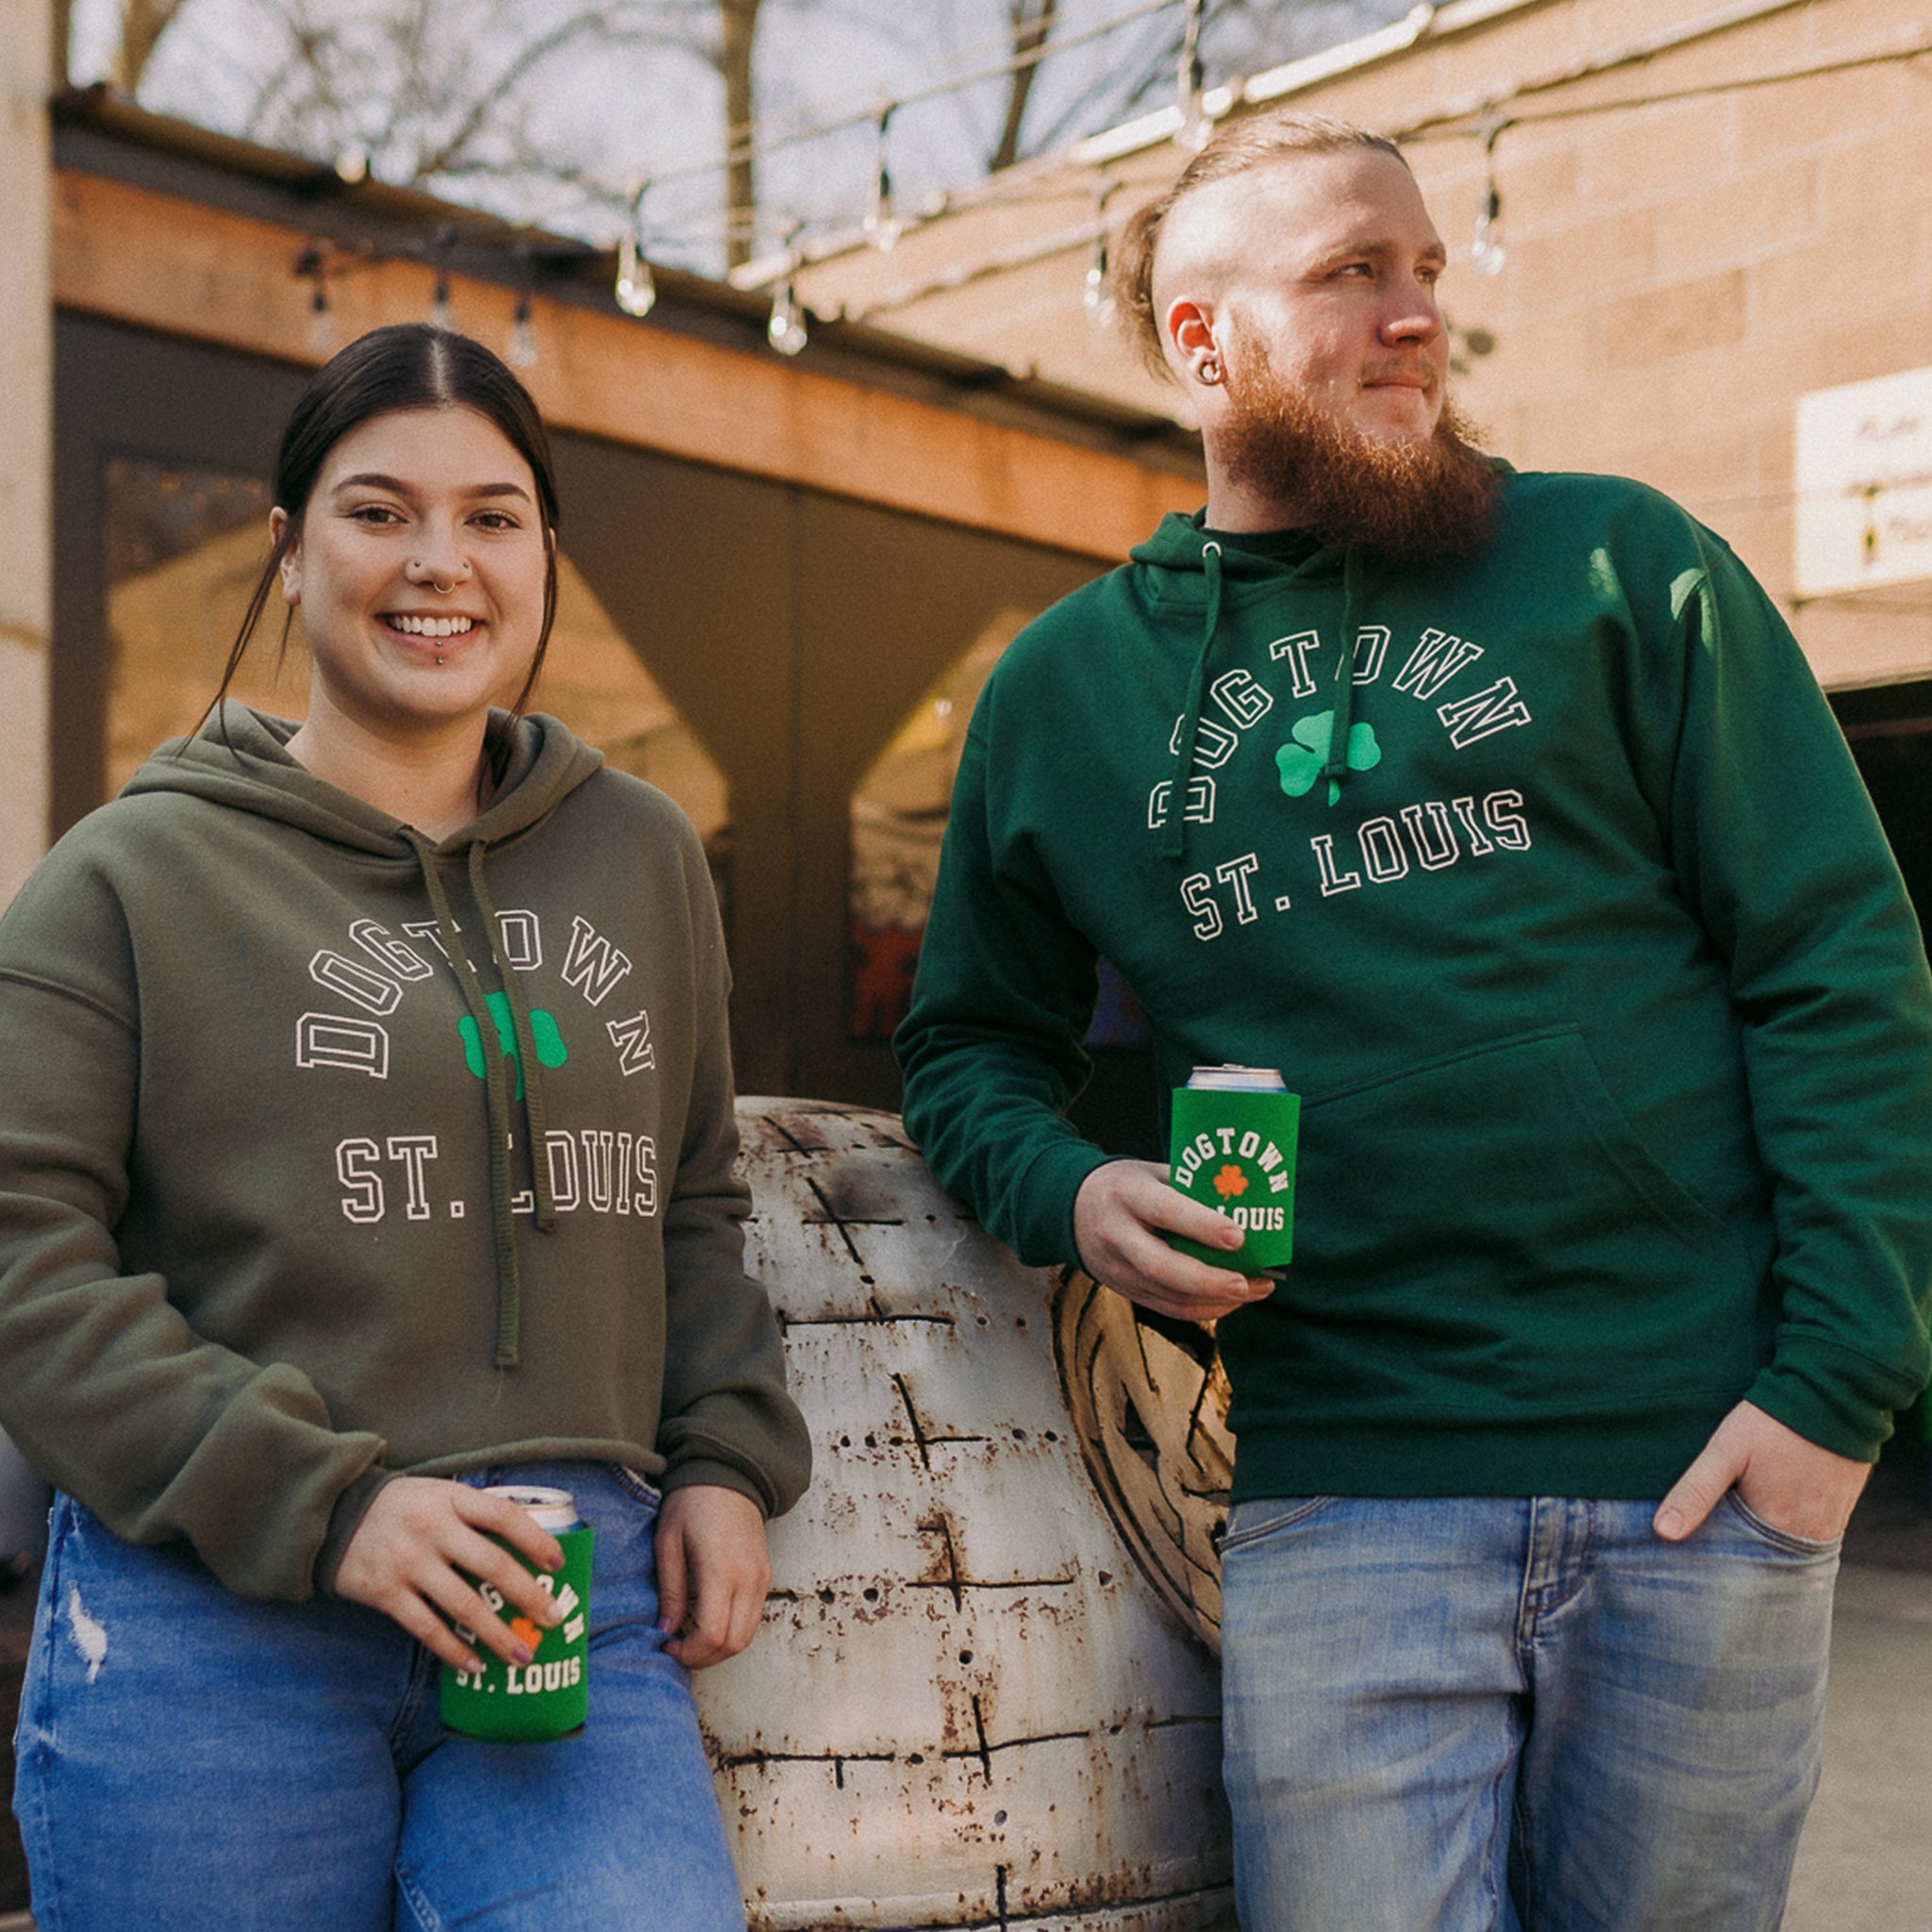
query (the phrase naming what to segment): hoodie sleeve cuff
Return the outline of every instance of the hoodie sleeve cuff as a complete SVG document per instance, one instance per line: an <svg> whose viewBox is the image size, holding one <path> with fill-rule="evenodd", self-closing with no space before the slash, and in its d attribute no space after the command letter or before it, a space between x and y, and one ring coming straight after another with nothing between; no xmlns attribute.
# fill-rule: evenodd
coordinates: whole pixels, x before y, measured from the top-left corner
<svg viewBox="0 0 1932 1932"><path fill-rule="evenodd" d="M740 1470L726 1463L694 1457L677 1462L668 1468L658 1479L658 1486L664 1494L684 1487L711 1486L724 1488L751 1499L769 1519L771 1513L769 1501L757 1483Z"/></svg>
<svg viewBox="0 0 1932 1932"><path fill-rule="evenodd" d="M1022 1260L1031 1266L1083 1265L1074 1237L1074 1208L1078 1192L1091 1173L1124 1157L1110 1155L1086 1140L1068 1140L1056 1144L1036 1160L1023 1179L1019 1236L1012 1245Z"/></svg>
<svg viewBox="0 0 1932 1932"><path fill-rule="evenodd" d="M1840 1456L1868 1462L1876 1461L1882 1442L1892 1433L1892 1413L1908 1407L1919 1391L1914 1379L1886 1369L1855 1353L1812 1338L1802 1351L1783 1349L1748 1391L1745 1399L1807 1440Z"/></svg>
<svg viewBox="0 0 1932 1932"><path fill-rule="evenodd" d="M355 1480L337 1500L313 1568L316 1594L333 1597L335 1578L341 1560L377 1491L392 1478L395 1472L378 1467L370 1469Z"/></svg>

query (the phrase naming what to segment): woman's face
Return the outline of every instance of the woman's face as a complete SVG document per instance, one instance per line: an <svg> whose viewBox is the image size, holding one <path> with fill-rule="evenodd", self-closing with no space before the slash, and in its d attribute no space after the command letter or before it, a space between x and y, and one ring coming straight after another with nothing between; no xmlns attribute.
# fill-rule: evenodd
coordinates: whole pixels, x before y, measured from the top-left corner
<svg viewBox="0 0 1932 1932"><path fill-rule="evenodd" d="M398 410L371 418L341 437L325 460L280 572L283 598L300 608L311 659L311 724L325 709L381 736L427 734L481 719L490 704L513 698L527 673L541 632L549 550L531 467L492 423L469 408ZM287 520L277 508L271 525L277 536Z"/></svg>

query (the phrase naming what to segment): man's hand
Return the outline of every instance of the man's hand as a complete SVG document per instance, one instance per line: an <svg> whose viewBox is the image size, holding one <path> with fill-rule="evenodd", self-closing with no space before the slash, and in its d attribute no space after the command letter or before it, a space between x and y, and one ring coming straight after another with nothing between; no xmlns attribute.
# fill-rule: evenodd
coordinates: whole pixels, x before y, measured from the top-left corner
<svg viewBox="0 0 1932 1932"><path fill-rule="evenodd" d="M334 1583L335 1594L385 1613L441 1660L463 1672L480 1672L482 1663L450 1625L461 1624L507 1663L528 1664L535 1651L506 1622L526 1617L544 1629L558 1616L556 1603L528 1571L491 1537L501 1536L545 1572L562 1565L562 1547L518 1505L467 1485L441 1478L398 1476L380 1487L344 1551ZM491 1586L504 1604L501 1615L480 1593L476 1584Z"/></svg>
<svg viewBox="0 0 1932 1932"><path fill-rule="evenodd" d="M1733 1485L1752 1512L1774 1528L1815 1541L1827 1542L1841 1535L1872 1469L1870 1464L1838 1455L1808 1441L1748 1402L1740 1402L1721 1423L1707 1446L1663 1499L1653 1522L1658 1536L1674 1542L1690 1535Z"/></svg>
<svg viewBox="0 0 1932 1932"><path fill-rule="evenodd" d="M729 1658L746 1647L758 1630L771 1579L763 1514L757 1504L739 1492L717 1485L692 1484L671 1491L664 1498L657 1528L655 1545L660 1602L659 1629L672 1635L664 1649L691 1671Z"/></svg>
<svg viewBox="0 0 1932 1932"><path fill-rule="evenodd" d="M1076 1195L1074 1216L1074 1238L1082 1264L1091 1276L1135 1302L1174 1317L1199 1322L1217 1319L1271 1293L1275 1284L1266 1276L1245 1277L1231 1264L1224 1270L1179 1254L1161 1238L1161 1230L1171 1230L1211 1249L1235 1250L1241 1245L1242 1232L1229 1220L1170 1186L1165 1167L1150 1162L1121 1160L1107 1163L1089 1175Z"/></svg>

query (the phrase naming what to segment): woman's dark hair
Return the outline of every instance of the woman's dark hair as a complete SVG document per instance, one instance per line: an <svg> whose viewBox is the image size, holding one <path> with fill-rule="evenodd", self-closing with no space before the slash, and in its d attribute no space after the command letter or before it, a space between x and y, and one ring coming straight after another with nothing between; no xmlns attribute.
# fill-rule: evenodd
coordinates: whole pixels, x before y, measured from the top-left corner
<svg viewBox="0 0 1932 1932"><path fill-rule="evenodd" d="M510 709L520 714L535 687L545 655L556 611L558 573L555 535L559 514L554 467L546 433L532 397L509 368L486 347L468 337L425 323L384 326L364 335L340 352L316 374L296 404L282 437L275 477L275 502L287 518L254 590L224 669L221 683L201 722L218 712L261 619L289 550L299 540L308 498L325 461L341 438L367 421L393 411L465 408L490 420L528 464L535 479L547 556L541 627L529 672ZM293 612L282 626L285 645Z"/></svg>

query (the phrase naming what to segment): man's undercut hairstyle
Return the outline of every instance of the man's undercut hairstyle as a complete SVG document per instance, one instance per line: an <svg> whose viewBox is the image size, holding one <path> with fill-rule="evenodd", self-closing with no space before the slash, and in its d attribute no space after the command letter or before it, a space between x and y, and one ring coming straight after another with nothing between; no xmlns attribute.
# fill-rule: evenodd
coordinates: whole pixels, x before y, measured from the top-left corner
<svg viewBox="0 0 1932 1932"><path fill-rule="evenodd" d="M1117 309L1145 364L1158 375L1172 376L1165 356L1162 325L1153 304L1155 259L1164 224L1174 207L1195 191L1290 158L1366 149L1383 153L1408 166L1394 141L1353 124L1316 115L1278 110L1250 116L1219 129L1164 192L1128 217L1112 242L1111 278Z"/></svg>

